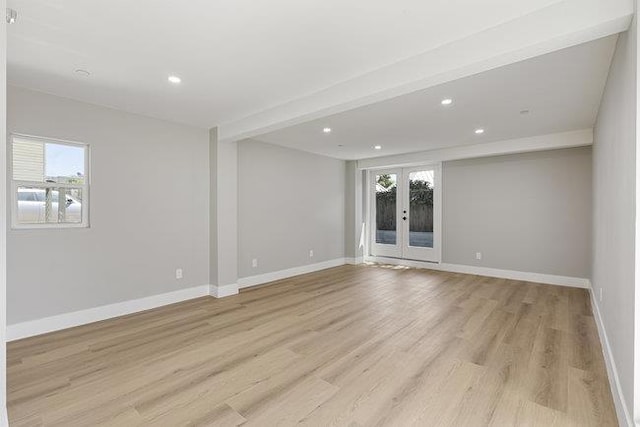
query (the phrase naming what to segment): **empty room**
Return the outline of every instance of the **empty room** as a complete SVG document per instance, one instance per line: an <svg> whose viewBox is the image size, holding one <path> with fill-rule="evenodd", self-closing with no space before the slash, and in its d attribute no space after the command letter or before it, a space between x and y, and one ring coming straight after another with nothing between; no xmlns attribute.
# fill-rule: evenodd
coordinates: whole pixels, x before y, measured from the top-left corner
<svg viewBox="0 0 640 427"><path fill-rule="evenodd" d="M0 427L74 426L388 426L451 427L566 426L577 427L640 426L640 179L637 0L463 0L445 1L227 0L182 2L167 0L0 0L7 14L0 35Z"/></svg>

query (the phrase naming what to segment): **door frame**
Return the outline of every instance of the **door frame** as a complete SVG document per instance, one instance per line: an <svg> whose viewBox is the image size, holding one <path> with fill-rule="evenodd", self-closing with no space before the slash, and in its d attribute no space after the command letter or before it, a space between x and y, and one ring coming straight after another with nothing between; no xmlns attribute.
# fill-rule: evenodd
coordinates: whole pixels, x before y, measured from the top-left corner
<svg viewBox="0 0 640 427"><path fill-rule="evenodd" d="M442 233L441 234L442 203L442 184L441 163L436 164L427 164L403 168L403 181L405 186L409 181L409 177L412 172L433 169L434 173L433 214L433 248L409 246L410 218L410 188L405 188L402 197L402 204L407 207L409 217L409 221L403 221L402 232L402 258L404 259L436 263L441 263Z"/></svg>
<svg viewBox="0 0 640 427"><path fill-rule="evenodd" d="M373 255L374 251L377 256L398 258L402 258L402 248L401 244L402 240L401 232L398 231L402 209L402 200L403 196L399 191L399 185L403 178L403 168L385 168L383 169L377 169L368 171L367 193L369 198L368 211L367 217L370 219L369 226L369 254ZM394 245L388 244L380 244L376 243L376 227L374 226L376 219L375 197L371 197L375 189L375 180L373 176L377 174L396 174L396 242Z"/></svg>
<svg viewBox="0 0 640 427"><path fill-rule="evenodd" d="M365 194L367 211L365 215L366 235L366 258L374 259L379 258L392 258L439 264L442 260L442 195L443 191L442 168L442 162L431 162L423 164L402 167L380 168L374 168L367 170L366 179L366 190ZM406 225L400 223L404 206L409 207L409 188L400 189L400 181L403 187L407 187L410 172L425 170L434 169L434 248L425 248L409 247L408 240L409 221L404 221ZM397 231L396 245L380 245L375 242L375 237L376 228L374 224L376 217L375 197L373 197L375 180L373 175L382 173L395 173L398 177L397 201L396 205Z"/></svg>

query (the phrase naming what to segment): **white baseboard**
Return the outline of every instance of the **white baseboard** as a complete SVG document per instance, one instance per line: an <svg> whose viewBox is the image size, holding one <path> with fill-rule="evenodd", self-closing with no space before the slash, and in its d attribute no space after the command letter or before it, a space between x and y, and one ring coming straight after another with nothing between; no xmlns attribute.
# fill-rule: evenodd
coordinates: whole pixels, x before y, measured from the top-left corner
<svg viewBox="0 0 640 427"><path fill-rule="evenodd" d="M209 285L203 285L157 295L97 307L15 324L7 326L7 341L11 341L77 326L143 311L191 299L210 295Z"/></svg>
<svg viewBox="0 0 640 427"><path fill-rule="evenodd" d="M590 286L591 303L594 317L596 323L604 357L611 391L616 409L619 424L631 427L634 425L632 417L623 395L619 377L613 354L595 295L592 287Z"/></svg>
<svg viewBox="0 0 640 427"><path fill-rule="evenodd" d="M238 279L238 285L240 289L246 288L287 278L335 267L343 265L347 262L345 258L339 258L323 262L272 272Z"/></svg>
<svg viewBox="0 0 640 427"><path fill-rule="evenodd" d="M222 298L239 294L239 289L238 284L230 284L221 286L210 285L210 295L216 298Z"/></svg>
<svg viewBox="0 0 640 427"><path fill-rule="evenodd" d="M516 271L482 267L471 266L452 264L441 264L443 269L446 271L469 274L525 281L530 282L589 289L589 279L585 278L537 273Z"/></svg>
<svg viewBox="0 0 640 427"><path fill-rule="evenodd" d="M12 341L38 335L121 316L187 300L204 296L212 296L216 298L221 298L238 294L240 289L285 278L338 266L346 264L344 257L333 260L245 278L238 280L238 284L231 284L222 286L204 285L153 296L67 313L15 324L7 326L7 341Z"/></svg>
<svg viewBox="0 0 640 427"><path fill-rule="evenodd" d="M355 265L361 264L364 262L364 258L361 256L359 257L349 257L345 258L345 262L346 264Z"/></svg>
<svg viewBox="0 0 640 427"><path fill-rule="evenodd" d="M449 264L441 264L380 257L339 258L322 262L238 279L238 284L231 284L222 286L204 285L153 296L78 311L20 323L7 326L7 341L11 341L129 314L208 295L218 298L236 295L240 289L271 282L303 274L314 272L347 264L358 264L364 261L378 262L438 270L519 280L557 285L590 288L588 279L478 267Z"/></svg>
<svg viewBox="0 0 640 427"><path fill-rule="evenodd" d="M402 265L410 267L422 268L443 271L468 274L525 281L530 282L582 288L588 289L590 286L589 279L585 278L526 272L474 266L444 263L437 263L407 260L383 257L365 257L365 261L371 262L386 263L394 265Z"/></svg>

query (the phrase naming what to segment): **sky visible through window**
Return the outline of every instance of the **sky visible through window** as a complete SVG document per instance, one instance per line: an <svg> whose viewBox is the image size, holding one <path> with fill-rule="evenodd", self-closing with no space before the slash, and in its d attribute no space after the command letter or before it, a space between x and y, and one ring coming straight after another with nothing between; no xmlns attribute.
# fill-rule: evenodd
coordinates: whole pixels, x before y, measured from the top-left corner
<svg viewBox="0 0 640 427"><path fill-rule="evenodd" d="M411 173L410 175L410 179L414 181L425 181L434 186L434 171L432 170L427 170L423 171L416 171Z"/></svg>
<svg viewBox="0 0 640 427"><path fill-rule="evenodd" d="M84 176L84 148L67 145L47 143L45 149L46 163L46 168L45 175L49 177L55 177Z"/></svg>

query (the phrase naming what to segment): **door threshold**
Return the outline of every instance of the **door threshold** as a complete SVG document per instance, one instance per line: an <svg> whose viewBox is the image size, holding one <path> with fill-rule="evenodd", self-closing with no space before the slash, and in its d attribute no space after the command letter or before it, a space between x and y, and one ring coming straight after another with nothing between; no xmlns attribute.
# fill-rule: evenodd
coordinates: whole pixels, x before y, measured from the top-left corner
<svg viewBox="0 0 640 427"><path fill-rule="evenodd" d="M405 266L409 267L422 268L433 269L439 267L441 263L440 261L433 261L413 260L401 258L388 257L374 256L364 256L364 262L377 263Z"/></svg>

